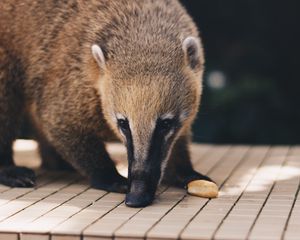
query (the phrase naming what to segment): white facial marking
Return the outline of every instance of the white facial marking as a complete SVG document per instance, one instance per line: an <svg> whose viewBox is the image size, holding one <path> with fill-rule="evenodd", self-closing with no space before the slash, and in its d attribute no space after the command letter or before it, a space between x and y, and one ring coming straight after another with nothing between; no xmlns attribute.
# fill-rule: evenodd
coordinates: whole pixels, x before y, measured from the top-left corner
<svg viewBox="0 0 300 240"><path fill-rule="evenodd" d="M172 113L166 113L162 115L161 118L163 120L168 119L172 119L176 116Z"/></svg>
<svg viewBox="0 0 300 240"><path fill-rule="evenodd" d="M166 141L173 135L174 131L175 130L171 130L164 138L165 138L165 142Z"/></svg>
<svg viewBox="0 0 300 240"><path fill-rule="evenodd" d="M129 120L129 126L131 133L131 134L133 137L135 133L134 128L132 123L133 122Z"/></svg>
<svg viewBox="0 0 300 240"><path fill-rule="evenodd" d="M118 113L115 114L115 115L118 120L126 120L126 119L122 114Z"/></svg>
<svg viewBox="0 0 300 240"><path fill-rule="evenodd" d="M156 121L154 120L152 120L150 126L152 133L154 130L156 125Z"/></svg>
<svg viewBox="0 0 300 240"><path fill-rule="evenodd" d="M170 157L171 152L173 148L174 142L176 141L174 141L170 147L166 156L165 159L162 160L161 167L161 175L159 181L158 185L159 183L160 185L160 183L163 178L167 164Z"/></svg>
<svg viewBox="0 0 300 240"><path fill-rule="evenodd" d="M113 122L116 123L117 121L117 120L116 116L114 112L108 112L108 114Z"/></svg>
<svg viewBox="0 0 300 240"><path fill-rule="evenodd" d="M92 49L92 54L94 58L98 64L100 68L104 68L105 66L105 60L103 52L100 47L96 44L94 44L93 46L92 44L91 51Z"/></svg>
<svg viewBox="0 0 300 240"><path fill-rule="evenodd" d="M126 137L122 131L119 131L119 132L123 138L126 143L127 141Z"/></svg>
<svg viewBox="0 0 300 240"><path fill-rule="evenodd" d="M166 158L162 160L161 165L161 175L159 181L159 185L160 183L163 178L166 166L167 166L167 164L171 151L170 149L172 149L173 144L172 144L169 149ZM173 119L175 116L176 115L170 112L163 114L160 118L163 120L169 119ZM166 142L174 133L174 130L172 130L164 137L165 139Z"/></svg>

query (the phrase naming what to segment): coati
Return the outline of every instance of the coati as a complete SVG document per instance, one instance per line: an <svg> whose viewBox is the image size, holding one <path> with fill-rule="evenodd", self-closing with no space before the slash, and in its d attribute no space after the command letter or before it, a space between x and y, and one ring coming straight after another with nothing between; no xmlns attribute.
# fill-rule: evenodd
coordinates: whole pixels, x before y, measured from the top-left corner
<svg viewBox="0 0 300 240"><path fill-rule="evenodd" d="M0 182L9 186L30 187L34 185L34 174L30 169L13 166L12 144L17 136L22 119L28 115L34 127L41 151L42 161L65 161L89 179L91 186L109 191L127 193L125 202L128 206L137 207L146 206L153 201L157 186L162 179L183 187L195 180L212 182L209 178L193 170L188 149L190 140L191 125L196 115L198 109L202 90L201 83L204 61L202 47L196 26L185 10L177 0L66 0L62 1L52 0L1 0L0 7L0 160L1 167ZM119 174L105 148L104 142L111 136L116 136L126 144L129 164L128 180Z"/></svg>

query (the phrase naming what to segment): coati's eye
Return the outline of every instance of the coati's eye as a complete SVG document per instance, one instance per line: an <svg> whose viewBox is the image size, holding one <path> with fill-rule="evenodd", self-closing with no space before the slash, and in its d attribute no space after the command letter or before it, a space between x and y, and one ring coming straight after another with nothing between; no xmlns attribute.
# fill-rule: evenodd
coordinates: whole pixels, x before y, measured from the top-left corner
<svg viewBox="0 0 300 240"><path fill-rule="evenodd" d="M163 119L165 120L160 120L158 123L157 128L158 126L159 130L166 132L171 130L174 126L174 119Z"/></svg>
<svg viewBox="0 0 300 240"><path fill-rule="evenodd" d="M119 119L117 120L119 128L123 131L127 131L129 128L129 124L127 119Z"/></svg>

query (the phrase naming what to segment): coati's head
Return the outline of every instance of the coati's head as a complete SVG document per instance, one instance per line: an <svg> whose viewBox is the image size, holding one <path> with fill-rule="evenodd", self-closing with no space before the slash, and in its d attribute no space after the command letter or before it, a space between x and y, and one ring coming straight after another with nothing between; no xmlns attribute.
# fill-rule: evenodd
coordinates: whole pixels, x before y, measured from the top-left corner
<svg viewBox="0 0 300 240"><path fill-rule="evenodd" d="M120 58L109 58L106 62L101 46L95 44L91 47L93 55L100 68L99 89L105 118L126 145L127 149L129 165L128 173L129 181L129 192L126 197L126 205L138 207L150 204L154 197L157 186L162 177L173 146L179 136L187 133L197 112L201 91L201 79L203 68L203 55L200 40L196 37L190 37L185 38L176 45L166 46L167 50L162 48L145 51L129 52L132 56Z"/></svg>

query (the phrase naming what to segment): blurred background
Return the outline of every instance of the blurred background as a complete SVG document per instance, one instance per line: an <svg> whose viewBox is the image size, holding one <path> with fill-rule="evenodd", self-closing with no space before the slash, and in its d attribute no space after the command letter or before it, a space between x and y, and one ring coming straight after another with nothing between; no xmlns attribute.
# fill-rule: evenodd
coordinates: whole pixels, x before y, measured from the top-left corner
<svg viewBox="0 0 300 240"><path fill-rule="evenodd" d="M249 0L212 0L208 1L202 0L181 0L199 27L204 45L206 60L206 69L204 79L204 93L198 117L194 126L194 140L198 142L219 143L283 144L300 144L300 80L299 76L300 64L300 40L299 36L300 28L300 6L299 1Z"/></svg>

